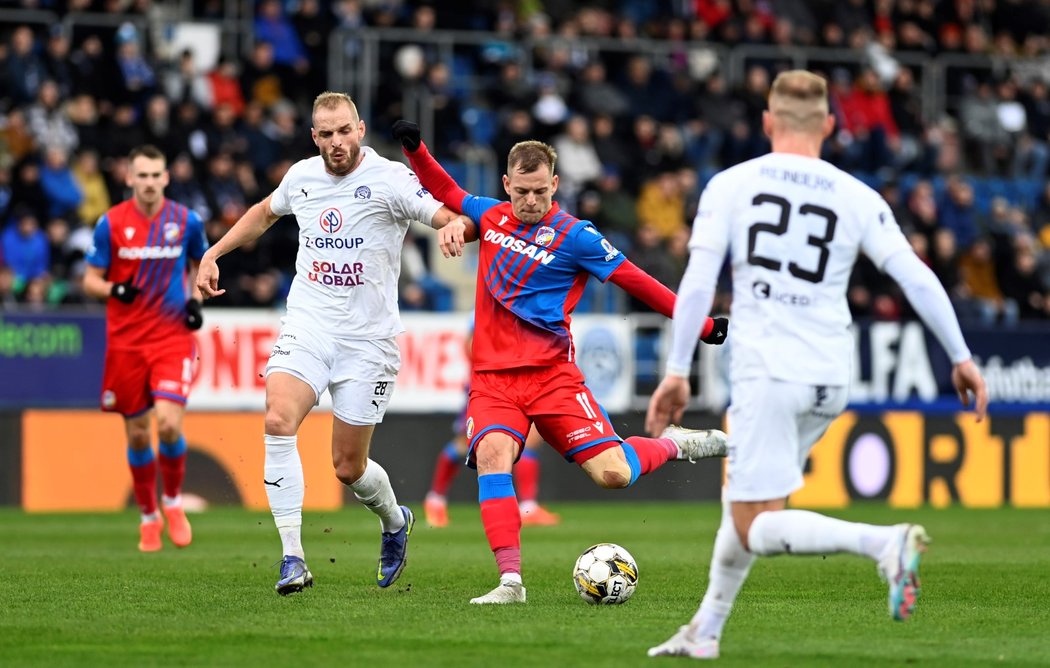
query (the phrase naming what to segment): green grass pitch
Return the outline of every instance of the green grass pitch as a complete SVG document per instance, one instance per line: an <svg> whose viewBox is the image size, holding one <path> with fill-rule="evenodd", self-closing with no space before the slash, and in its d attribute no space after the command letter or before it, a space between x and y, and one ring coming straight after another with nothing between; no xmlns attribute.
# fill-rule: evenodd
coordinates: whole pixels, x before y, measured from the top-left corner
<svg viewBox="0 0 1050 668"><path fill-rule="evenodd" d="M515 667L693 665L686 659L648 659L646 649L664 640L691 616L703 591L719 508L713 504L624 502L553 504L564 520L560 526L524 529L523 548L527 606L471 607L467 600L489 590L498 581L475 506L454 505L449 529L426 528L420 507L404 575L387 591L374 586L379 523L364 508L305 513L304 542L316 586L284 599L273 592L280 546L270 515L225 508L193 516L194 545L147 555L137 553L137 515L28 515L13 509L0 510L0 666L396 666ZM935 540L923 564L923 591L913 620L893 623L887 615L886 590L870 561L845 555L759 559L741 594L722 642L721 666L1050 666L1050 513L1044 510L890 510L880 506L863 506L836 513L838 517L880 523L922 521ZM641 581L633 598L626 605L601 608L586 605L576 594L569 575L577 554L600 540L622 543L638 560Z"/></svg>

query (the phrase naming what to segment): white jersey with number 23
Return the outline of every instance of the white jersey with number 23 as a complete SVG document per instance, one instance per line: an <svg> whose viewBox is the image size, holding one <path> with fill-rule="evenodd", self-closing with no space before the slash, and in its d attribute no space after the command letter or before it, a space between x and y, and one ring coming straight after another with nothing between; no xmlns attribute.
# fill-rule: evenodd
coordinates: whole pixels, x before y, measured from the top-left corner
<svg viewBox="0 0 1050 668"><path fill-rule="evenodd" d="M733 274L731 377L735 380L760 377L820 385L849 385L853 340L849 329L851 318L846 297L849 278L859 251L865 253L881 271L889 256L911 250L886 202L870 187L824 160L785 153L771 153L727 169L713 177L702 194L689 247L709 249L722 258L729 248Z"/></svg>

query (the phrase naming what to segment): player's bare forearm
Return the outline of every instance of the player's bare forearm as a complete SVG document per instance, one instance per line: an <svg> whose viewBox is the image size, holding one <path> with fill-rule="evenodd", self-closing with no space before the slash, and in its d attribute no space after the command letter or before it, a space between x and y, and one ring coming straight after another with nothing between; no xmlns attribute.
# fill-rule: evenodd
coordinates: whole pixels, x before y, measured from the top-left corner
<svg viewBox="0 0 1050 668"><path fill-rule="evenodd" d="M676 298L675 293L628 260L626 260L611 274L609 280L620 287L629 294L647 305L655 311L669 318L673 317ZM707 337L712 331L715 325L714 320L708 316L701 332L701 338Z"/></svg>
<svg viewBox="0 0 1050 668"><path fill-rule="evenodd" d="M435 198L457 213L463 213L462 204L468 194L440 165L429 152L425 143L421 142L417 150L411 152L403 148L404 154L409 158L410 164L423 186L432 193Z"/></svg>
<svg viewBox="0 0 1050 668"><path fill-rule="evenodd" d="M105 299L109 297L111 292L113 283L107 280L104 275L105 271L103 268L88 266L85 271L82 286L85 294L98 299Z"/></svg>

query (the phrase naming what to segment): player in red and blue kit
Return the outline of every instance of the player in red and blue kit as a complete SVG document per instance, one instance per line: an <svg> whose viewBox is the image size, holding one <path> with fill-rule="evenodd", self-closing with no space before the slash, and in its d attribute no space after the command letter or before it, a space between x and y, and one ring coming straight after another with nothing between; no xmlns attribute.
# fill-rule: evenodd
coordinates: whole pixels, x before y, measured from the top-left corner
<svg viewBox="0 0 1050 668"><path fill-rule="evenodd" d="M513 146L502 182L511 202L470 195L461 189L431 156L420 139L418 125L400 120L393 128L422 184L452 210L466 214L474 224L449 225L438 234L443 253L459 254L464 241L480 239L471 384L466 427L470 462L477 468L482 522L500 572L500 585L487 594L470 600L476 604L524 603L526 599L521 577L520 535L521 521L511 470L533 423L542 437L568 460L577 463L601 488L623 488L672 459L689 459L725 455L726 435L719 431L670 427L657 438L618 436L605 410L596 402L575 362L575 351L570 330L571 315L590 275L615 284L669 318L673 313L675 294L627 260L589 221L578 220L552 201L559 181L554 172L556 154L550 146L533 140ZM709 319L701 335L706 342L722 343L729 322Z"/></svg>
<svg viewBox="0 0 1050 668"><path fill-rule="evenodd" d="M196 265L208 247L201 217L163 195L168 179L165 156L158 148L147 145L132 150L127 184L133 191L132 197L112 208L97 221L83 285L85 293L107 301L107 344L100 408L123 414L128 444L127 456L133 479L134 494L141 513L139 550L149 552L160 550L164 523L158 510L156 487L158 464L163 484L162 506L170 540L180 548L190 544L193 534L182 507L181 490L185 472L186 446L181 427L197 351L192 332L202 326L201 295L195 284ZM155 460L151 444L150 409L156 409L159 455ZM187 299L187 280L193 293Z"/></svg>

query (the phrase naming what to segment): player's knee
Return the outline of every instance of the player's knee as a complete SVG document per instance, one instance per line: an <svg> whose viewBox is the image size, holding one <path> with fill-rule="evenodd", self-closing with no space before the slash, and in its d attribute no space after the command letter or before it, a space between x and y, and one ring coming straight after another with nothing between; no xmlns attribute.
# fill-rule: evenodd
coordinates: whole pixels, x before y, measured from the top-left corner
<svg viewBox="0 0 1050 668"><path fill-rule="evenodd" d="M620 489L628 487L631 482L631 471L627 465L619 466L615 462L604 466L591 474L592 479L601 487L607 489Z"/></svg>
<svg viewBox="0 0 1050 668"><path fill-rule="evenodd" d="M267 406L267 408L264 420L265 429L265 433L274 436L290 436L295 435L296 425L290 416L282 414L283 413Z"/></svg>
<svg viewBox="0 0 1050 668"><path fill-rule="evenodd" d="M168 417L158 416L157 427L159 440L163 443L173 443L179 438L181 430L181 426L178 420Z"/></svg>
<svg viewBox="0 0 1050 668"><path fill-rule="evenodd" d="M479 472L504 471L510 471L517 453L515 443L509 436L502 438L485 438L475 447L475 461Z"/></svg>
<svg viewBox="0 0 1050 668"><path fill-rule="evenodd" d="M150 434L148 429L144 428L129 428L127 433L129 448L136 450L143 450L150 447Z"/></svg>
<svg viewBox="0 0 1050 668"><path fill-rule="evenodd" d="M339 481L345 485L350 485L359 480L364 473L367 463L367 457L358 459L350 456L336 456L333 461L336 476Z"/></svg>

